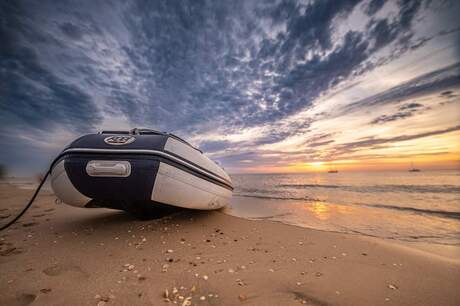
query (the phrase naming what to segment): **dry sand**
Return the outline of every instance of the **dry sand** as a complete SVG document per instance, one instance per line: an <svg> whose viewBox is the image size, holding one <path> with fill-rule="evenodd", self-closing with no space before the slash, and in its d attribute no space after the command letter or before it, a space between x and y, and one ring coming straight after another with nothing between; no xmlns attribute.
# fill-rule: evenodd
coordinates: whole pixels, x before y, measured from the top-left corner
<svg viewBox="0 0 460 306"><path fill-rule="evenodd" d="M374 238L316 231L265 221L250 221L229 216L219 212L180 211L157 220L139 221L122 212L100 209L80 209L55 204L55 197L49 192L44 192L20 222L0 234L0 305L190 305L256 305L460 305L460 263L455 256L448 258ZM3 183L0 188L0 222L4 223L8 214L25 203L32 191L21 190Z"/></svg>

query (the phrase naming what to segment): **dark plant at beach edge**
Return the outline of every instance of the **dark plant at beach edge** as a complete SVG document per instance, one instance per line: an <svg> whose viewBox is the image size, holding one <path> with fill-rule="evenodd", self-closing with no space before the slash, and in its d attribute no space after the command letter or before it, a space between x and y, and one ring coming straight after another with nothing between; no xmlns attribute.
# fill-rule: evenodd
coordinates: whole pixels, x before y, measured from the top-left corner
<svg viewBox="0 0 460 306"><path fill-rule="evenodd" d="M4 179L6 176L6 167L2 164L0 164L0 179Z"/></svg>

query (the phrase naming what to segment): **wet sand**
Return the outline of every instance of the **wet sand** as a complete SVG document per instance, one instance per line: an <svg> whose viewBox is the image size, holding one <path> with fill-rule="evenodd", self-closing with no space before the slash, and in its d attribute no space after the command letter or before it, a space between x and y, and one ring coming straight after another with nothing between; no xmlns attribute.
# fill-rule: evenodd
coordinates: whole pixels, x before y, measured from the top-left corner
<svg viewBox="0 0 460 306"><path fill-rule="evenodd" d="M251 221L237 218L217 212L180 211L155 220L139 221L124 213L105 209L79 209L56 203L52 193L45 191L18 224L0 233L0 305L250 305L460 305L460 257L455 249L446 257L402 244L361 236L317 231L266 221ZM0 184L0 222L4 223L7 217L26 202L32 191L18 189L8 184Z"/></svg>

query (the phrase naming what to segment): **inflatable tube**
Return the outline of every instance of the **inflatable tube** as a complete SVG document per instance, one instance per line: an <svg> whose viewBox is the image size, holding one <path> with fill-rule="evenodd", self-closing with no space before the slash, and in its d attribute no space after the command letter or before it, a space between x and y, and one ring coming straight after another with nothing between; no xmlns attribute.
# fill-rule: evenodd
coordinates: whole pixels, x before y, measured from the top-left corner
<svg viewBox="0 0 460 306"><path fill-rule="evenodd" d="M231 179L221 167L208 158L203 153L175 135L149 130L135 129L129 132L121 131L106 131L96 134L90 134L79 138L62 151L51 167L51 185L57 197L67 204L79 207L103 207L137 212L150 207L165 205L194 209L208 210L222 208L229 203L233 189Z"/></svg>

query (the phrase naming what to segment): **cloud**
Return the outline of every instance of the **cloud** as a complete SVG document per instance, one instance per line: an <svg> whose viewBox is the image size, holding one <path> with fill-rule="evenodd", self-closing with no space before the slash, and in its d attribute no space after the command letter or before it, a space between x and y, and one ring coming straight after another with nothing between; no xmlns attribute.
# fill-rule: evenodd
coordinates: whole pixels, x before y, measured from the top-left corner
<svg viewBox="0 0 460 306"><path fill-rule="evenodd" d="M383 115L376 118L369 123L374 124L378 124L385 123L402 119L409 117L410 117L414 114L413 113L412 111L406 111L404 112L398 112L392 115Z"/></svg>
<svg viewBox="0 0 460 306"><path fill-rule="evenodd" d="M427 137L445 134L453 132L460 130L460 125L452 127L415 134L409 135L402 135L394 137L384 138L372 137L368 139L357 141L355 141L339 145L335 148L336 154L343 154L348 153L352 151L358 151L362 149L378 145L389 143L394 143L412 140Z"/></svg>
<svg viewBox="0 0 460 306"><path fill-rule="evenodd" d="M205 141L200 143L200 148L201 150L209 153L213 153L227 148L231 146L231 145L235 145L235 144L225 140L221 141Z"/></svg>
<svg viewBox="0 0 460 306"><path fill-rule="evenodd" d="M10 3L13 7L11 13L3 15L4 20L0 25L0 39L2 43L0 50L1 58L0 65L2 90L1 88L2 102L0 109L0 115L2 122L0 129L14 128L29 129L40 129L44 130L61 125L68 129L75 131L87 131L94 127L101 118L97 108L89 95L82 89L57 76L44 64L40 60L35 47L32 46L29 39L31 30L22 18L22 8Z"/></svg>
<svg viewBox="0 0 460 306"><path fill-rule="evenodd" d="M61 23L60 28L64 34L68 36L70 38L75 39L77 40L82 38L83 36L83 34L81 30L75 25L69 22L66 22L62 24Z"/></svg>
<svg viewBox="0 0 460 306"><path fill-rule="evenodd" d="M11 6L6 9L15 12L8 17L18 24L16 31L8 30L9 34L21 36L24 42L32 35L46 36L47 45L37 44L29 53L36 53L36 62L49 77L41 83L42 88L60 87L68 104L72 104L84 114L99 115L92 118L78 118L81 123L91 128L100 120L99 110L113 115L122 114L135 123L153 125L157 128L188 134L202 132L210 120L225 121L224 129L234 130L280 120L310 106L315 99L344 80L366 72L366 62L375 50L393 41L407 29L419 7L413 2L401 3L401 14L389 25L386 19L378 21L370 32L347 31L340 43L332 42L336 18L346 18L357 6L358 0L342 1L318 1L305 5L290 1L283 1L278 4L263 4L239 2L234 5L220 2L162 3L137 1L111 10L104 5L96 6L86 3L69 11L70 3L62 2L56 10L45 1L43 8L36 6L25 9ZM50 49L64 59L67 71L41 64L43 55ZM59 21L53 23L41 23L40 18L44 14ZM387 28L397 25L401 31L386 35ZM97 109L88 110L95 101L106 101ZM374 50L368 48L368 39L375 39ZM81 79L75 81L69 71L74 71ZM284 27L273 38L272 30ZM62 113L62 120L73 121ZM60 55L54 45L62 46ZM382 4L370 3L377 9ZM38 76L25 76L35 81ZM87 86L84 93L81 86ZM257 22L256 15L263 23ZM57 106L51 102L50 108Z"/></svg>
<svg viewBox="0 0 460 306"><path fill-rule="evenodd" d="M418 103L409 103L403 105L399 107L399 111L394 114L390 115L382 115L376 118L369 123L373 124L380 124L395 121L413 116L419 109L423 108L423 105Z"/></svg>
<svg viewBox="0 0 460 306"><path fill-rule="evenodd" d="M375 95L370 96L342 107L340 113L344 113L363 109L381 105L397 103L401 100L438 92L453 87L460 85L460 62L447 67L436 70L410 80L400 85L391 88Z"/></svg>
<svg viewBox="0 0 460 306"><path fill-rule="evenodd" d="M410 110L419 109L423 107L423 105L419 103L414 103L416 102L412 103L405 104L399 107L400 112L401 111L406 110Z"/></svg>
<svg viewBox="0 0 460 306"><path fill-rule="evenodd" d="M441 98L442 97L451 98L458 96L453 92L455 91L449 90L445 91L444 91L440 93Z"/></svg>
<svg viewBox="0 0 460 306"><path fill-rule="evenodd" d="M387 0L371 0L368 4L367 9L366 7L365 11L369 16L373 15L377 12L382 8L386 1Z"/></svg>

